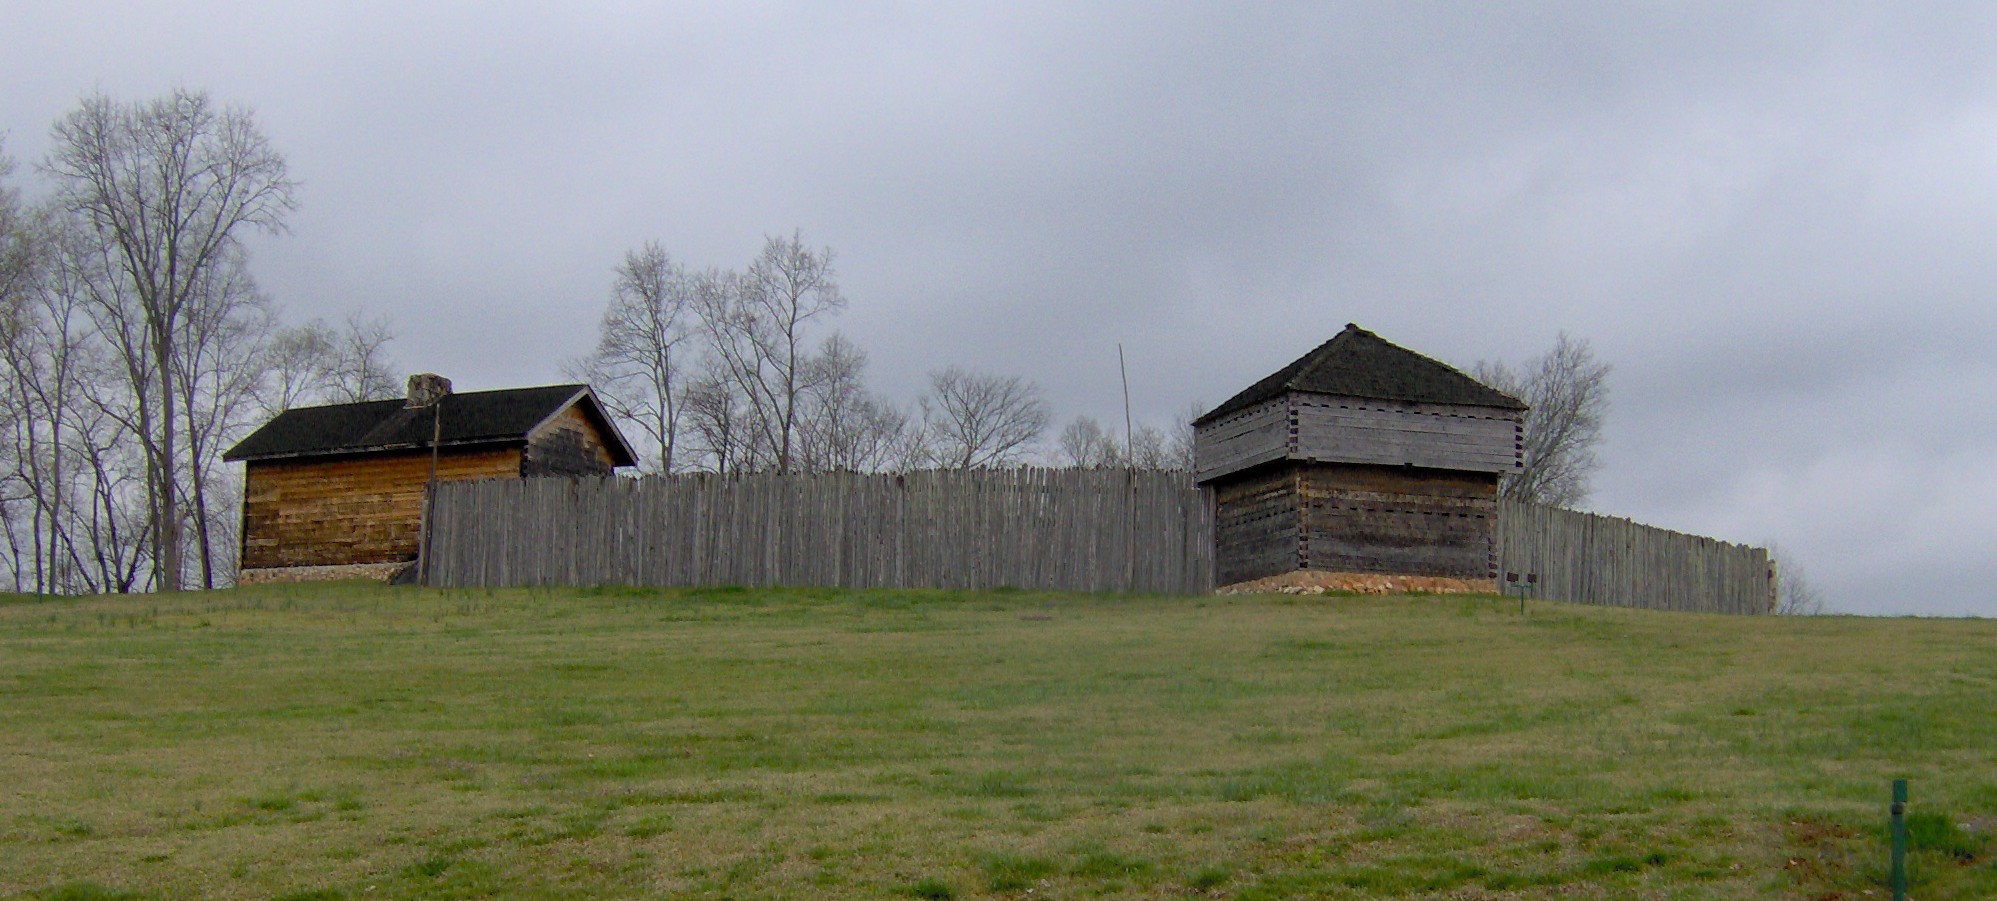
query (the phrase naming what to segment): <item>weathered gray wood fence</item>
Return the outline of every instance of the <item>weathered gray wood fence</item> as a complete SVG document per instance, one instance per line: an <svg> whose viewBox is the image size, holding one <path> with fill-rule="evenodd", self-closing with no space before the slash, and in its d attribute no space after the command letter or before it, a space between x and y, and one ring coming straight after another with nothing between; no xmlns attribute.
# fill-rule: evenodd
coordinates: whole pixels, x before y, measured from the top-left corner
<svg viewBox="0 0 1997 901"><path fill-rule="evenodd" d="M426 519L426 582L442 587L598 584L978 588L1012 587L1097 592L1202 593L1213 589L1212 515L1208 500L1183 471L1021 469L877 474L758 475L577 479L511 479L438 483ZM1758 614L1772 610L1773 575L1767 551L1574 510L1501 502L1497 535L1500 572L1537 573L1534 596L1572 602L1653 609Z"/></svg>
<svg viewBox="0 0 1997 901"><path fill-rule="evenodd" d="M869 474L761 475L577 479L522 479L438 483L430 505L426 527L427 583L443 587L539 585L703 585L975 588L1013 587L1097 592L1202 593L1212 589L1211 519L1206 498L1183 471L1020 469Z"/></svg>
<svg viewBox="0 0 1997 901"><path fill-rule="evenodd" d="M1635 523L1630 520L1531 504L1501 503L1498 533L1500 573L1538 574L1533 596L1581 603L1653 609L1764 615L1773 611L1775 576L1767 550Z"/></svg>

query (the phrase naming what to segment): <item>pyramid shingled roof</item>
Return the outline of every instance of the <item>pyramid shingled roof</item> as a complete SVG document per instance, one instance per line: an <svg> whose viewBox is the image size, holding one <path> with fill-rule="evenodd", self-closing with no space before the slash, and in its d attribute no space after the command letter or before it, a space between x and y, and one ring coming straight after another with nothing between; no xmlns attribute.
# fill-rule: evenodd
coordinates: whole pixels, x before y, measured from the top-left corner
<svg viewBox="0 0 1997 901"><path fill-rule="evenodd" d="M1449 365L1394 344L1354 324L1347 324L1343 331L1282 369L1260 380L1194 421L1198 425L1294 391L1366 398L1524 410L1528 407L1516 398L1488 386Z"/></svg>
<svg viewBox="0 0 1997 901"><path fill-rule="evenodd" d="M410 408L400 399L296 408L284 411L226 452L223 459L231 461L429 448L434 427L441 432L439 447L524 443L532 430L572 404L579 402L605 433L608 447L620 466L636 464L635 456L585 384L558 385L447 394L440 400L434 425L431 407Z"/></svg>

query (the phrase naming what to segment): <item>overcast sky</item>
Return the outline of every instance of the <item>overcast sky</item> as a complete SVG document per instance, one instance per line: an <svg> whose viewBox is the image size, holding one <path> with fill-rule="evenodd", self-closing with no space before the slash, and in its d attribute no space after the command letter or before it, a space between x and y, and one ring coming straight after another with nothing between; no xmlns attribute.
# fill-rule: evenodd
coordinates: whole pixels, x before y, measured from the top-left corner
<svg viewBox="0 0 1997 901"><path fill-rule="evenodd" d="M395 321L399 364L452 376L461 390L560 381L560 362L586 351L621 254L651 239L694 267L743 265L776 232L834 248L850 308L835 325L871 352L874 386L911 403L927 371L952 362L1029 376L1043 385L1059 416L1121 417L1115 345L1127 348L1137 417L1162 425L1195 400L1213 404L1353 323L1457 365L1539 354L1561 329L1589 340L1616 372L1595 510L1734 541L1779 542L1842 611L1997 615L1997 357L1997 5L1487 4L1086 4L612 5L391 3L195 5L0 2L0 126L11 154L31 164L47 150L49 125L91 90L139 100L185 85L252 109L304 188L290 235L253 244L258 280L296 319L384 313Z"/></svg>

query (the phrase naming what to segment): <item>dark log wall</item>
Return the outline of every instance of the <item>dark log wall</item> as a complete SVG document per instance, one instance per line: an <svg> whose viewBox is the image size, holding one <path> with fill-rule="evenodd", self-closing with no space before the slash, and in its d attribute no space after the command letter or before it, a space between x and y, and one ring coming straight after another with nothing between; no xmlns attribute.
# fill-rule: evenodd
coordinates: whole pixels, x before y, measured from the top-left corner
<svg viewBox="0 0 1997 901"><path fill-rule="evenodd" d="M1344 464L1300 464L1295 468L1304 530L1299 568L1323 571L1415 575L1470 579L1494 577L1498 474Z"/></svg>
<svg viewBox="0 0 1997 901"><path fill-rule="evenodd" d="M427 450L337 458L250 461L246 473L241 566L245 569L383 563L411 560L417 555L424 489L429 476L430 456ZM516 477L521 470L521 450L515 448L442 453L438 461L438 478L446 480Z"/></svg>
<svg viewBox="0 0 1997 901"><path fill-rule="evenodd" d="M520 475L527 477L560 476L607 476L614 472L613 460L605 444L603 433L577 406L570 406L530 435L525 455L521 462Z"/></svg>
<svg viewBox="0 0 1997 901"><path fill-rule="evenodd" d="M1279 464L1250 471L1214 484L1215 577L1218 584L1224 585L1295 571L1300 567L1302 515L1299 508L1298 482L1295 466Z"/></svg>

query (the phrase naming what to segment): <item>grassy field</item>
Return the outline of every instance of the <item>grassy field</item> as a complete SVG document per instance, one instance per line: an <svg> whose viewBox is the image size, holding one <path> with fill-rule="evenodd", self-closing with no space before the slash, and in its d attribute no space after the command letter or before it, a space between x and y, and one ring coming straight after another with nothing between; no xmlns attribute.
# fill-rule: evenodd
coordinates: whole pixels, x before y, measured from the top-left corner
<svg viewBox="0 0 1997 901"><path fill-rule="evenodd" d="M1722 618L1514 603L1491 598L1109 598L1021 593L762 591L439 592L345 585L0 604L0 898L115 898L998 897L1883 898L1889 779L1912 778L1917 899L1997 896L1997 622Z"/></svg>

